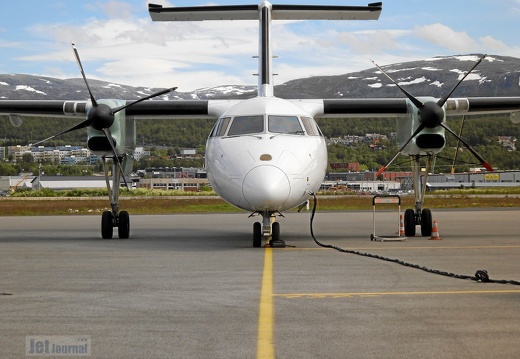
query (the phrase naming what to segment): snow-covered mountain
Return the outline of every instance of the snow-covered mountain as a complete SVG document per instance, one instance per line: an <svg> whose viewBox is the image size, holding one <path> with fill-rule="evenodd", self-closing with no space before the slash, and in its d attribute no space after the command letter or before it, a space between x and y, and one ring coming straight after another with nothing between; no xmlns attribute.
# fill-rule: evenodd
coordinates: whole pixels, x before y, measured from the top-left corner
<svg viewBox="0 0 520 359"><path fill-rule="evenodd" d="M277 87L275 92L278 96L286 98L334 98L403 97L402 93L378 68L374 67L363 71L336 76L316 77L293 80ZM451 90L462 77L476 62L482 54L438 57L417 61L394 64L382 67L384 71L409 92L415 96L427 96L440 97ZM464 81L451 96L455 97L498 96L520 96L520 58L488 55Z"/></svg>
<svg viewBox="0 0 520 359"><path fill-rule="evenodd" d="M290 81L275 87L275 95L284 98L404 97L402 93L375 67L363 71L335 76L321 76L304 78ZM384 70L412 95L440 97L454 86L460 77L471 68L481 55L476 54L438 57L417 61L382 66ZM520 58L489 55L466 79L454 93L452 97L477 96L520 96ZM19 74L0 74L0 99L59 99L82 100L89 98L82 78L64 80L52 78ZM223 99L252 97L256 95L256 86L239 86L228 85L201 89L191 92L174 92L161 97L163 99ZM88 81L97 98L107 98L136 99L160 90L156 88L135 87L94 80Z"/></svg>

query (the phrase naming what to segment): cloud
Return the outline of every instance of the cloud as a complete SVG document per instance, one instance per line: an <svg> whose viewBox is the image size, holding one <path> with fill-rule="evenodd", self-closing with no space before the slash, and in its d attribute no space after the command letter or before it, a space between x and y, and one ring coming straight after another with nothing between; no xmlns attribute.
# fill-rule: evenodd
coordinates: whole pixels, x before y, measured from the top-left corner
<svg viewBox="0 0 520 359"><path fill-rule="evenodd" d="M499 40L497 40L490 36L485 36L481 38L480 37L480 42L485 49L487 49L486 53L487 52L504 52L508 50L509 48L506 44Z"/></svg>
<svg viewBox="0 0 520 359"><path fill-rule="evenodd" d="M416 29L416 33L420 38L436 45L447 49L454 53L469 53L474 52L497 53L501 53L511 51L513 48L489 35L474 39L465 32L459 32L454 30L449 27L439 23L418 27Z"/></svg>
<svg viewBox="0 0 520 359"><path fill-rule="evenodd" d="M194 90L193 84L200 81L189 81L188 71L198 71L192 75L210 80L209 76L219 76L223 79L241 84L246 81L235 75L225 75L223 70L219 71L218 66L228 66L236 73L254 73L258 65L250 58L257 53L257 40L258 24L252 21L214 22L184 22L180 23L166 22L153 22L148 18L131 18L119 17L107 19L90 18L86 23L80 25L68 24L34 25L30 30L44 41L47 46L40 46L38 53L18 58L22 61L55 63L51 66L55 68L57 62L74 62L70 46L71 41L76 44L86 71L90 73L90 77L110 81L120 77L126 79L125 84L164 87L172 86L169 78L178 79L186 79L186 83L178 85ZM91 67L93 62L97 63L94 71ZM141 75L146 71L150 76Z"/></svg>
<svg viewBox="0 0 520 359"><path fill-rule="evenodd" d="M140 0L136 3L127 3L120 0L96 1L85 4L82 8L90 17L82 21L63 20L67 22L35 25L29 28L33 41L16 60L20 63L28 62L51 73L78 77L77 68L69 44L75 41L88 77L138 86L162 87L177 86L184 91L222 84L257 84L257 79L251 75L257 72L257 60L251 58L258 52L258 21L152 22L146 11L147 0ZM363 24L347 22L274 21L272 25L273 54L280 57L273 61L273 70L281 75L274 77L277 84L296 78L319 75L330 75L362 70L372 67L371 58L382 64L416 60L436 55L475 52L519 54L520 50L489 35L475 38L463 31L457 31L441 23L418 26L408 31L409 21L389 21ZM0 47L13 47L18 44L0 41ZM171 6L166 0L154 0L153 2Z"/></svg>
<svg viewBox="0 0 520 359"><path fill-rule="evenodd" d="M446 48L454 52L464 53L474 51L478 47L476 42L465 32L458 32L440 23L437 23L429 25L415 27L416 34L421 38L438 46Z"/></svg>
<svg viewBox="0 0 520 359"><path fill-rule="evenodd" d="M341 42L350 47L353 52L360 54L368 54L381 53L389 49L394 49L400 46L395 39L409 33L408 31L398 30L371 30L369 31L357 31L338 33L337 37Z"/></svg>
<svg viewBox="0 0 520 359"><path fill-rule="evenodd" d="M131 18L133 10L133 6L127 2L117 1L109 1L107 2L100 2L96 3L96 7L100 9L105 15L111 18Z"/></svg>

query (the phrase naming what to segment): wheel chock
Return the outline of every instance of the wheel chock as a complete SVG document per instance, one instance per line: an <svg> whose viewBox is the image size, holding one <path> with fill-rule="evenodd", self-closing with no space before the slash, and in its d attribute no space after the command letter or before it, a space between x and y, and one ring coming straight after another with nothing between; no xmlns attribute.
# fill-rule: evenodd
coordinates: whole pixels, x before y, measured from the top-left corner
<svg viewBox="0 0 520 359"><path fill-rule="evenodd" d="M278 240L276 241L271 240L269 243L271 248L284 248L286 247L286 243L282 240Z"/></svg>

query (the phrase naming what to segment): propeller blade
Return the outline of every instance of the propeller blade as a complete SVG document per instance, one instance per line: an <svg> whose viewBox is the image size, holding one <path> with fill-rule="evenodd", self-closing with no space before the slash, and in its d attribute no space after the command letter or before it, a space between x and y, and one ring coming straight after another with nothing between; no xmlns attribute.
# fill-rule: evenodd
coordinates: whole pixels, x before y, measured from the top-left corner
<svg viewBox="0 0 520 359"><path fill-rule="evenodd" d="M60 135L77 130L78 129L84 128L88 127L90 122L89 120L86 120L66 130L62 131L47 138L34 143L30 145L37 145L44 142L54 138Z"/></svg>
<svg viewBox="0 0 520 359"><path fill-rule="evenodd" d="M385 171L387 167L391 164L404 149L415 136L426 127L422 122L410 137L405 143L387 163L387 164L381 167L376 173L376 178L383 172Z"/></svg>
<svg viewBox="0 0 520 359"><path fill-rule="evenodd" d="M82 76L85 83L93 106L97 106L97 102L94 97L89 86L85 73L83 69L79 55L79 54L74 43L72 43L73 51L79 68Z"/></svg>
<svg viewBox="0 0 520 359"><path fill-rule="evenodd" d="M371 60L374 65L393 83L410 99L415 106L419 109L423 107L423 103L416 98L399 85L396 81L387 74L375 61Z"/></svg>
<svg viewBox="0 0 520 359"><path fill-rule="evenodd" d="M173 87L158 92L132 102L123 106L118 107L112 110L111 113L113 115L118 112L126 108L136 104L143 101L156 97L160 96L167 93L174 91L178 88L177 87Z"/></svg>
<svg viewBox="0 0 520 359"><path fill-rule="evenodd" d="M453 131L446 125L445 124L441 124L442 128L443 127L460 141L476 158L480 161L481 165L491 172L493 171L493 169L489 163L483 159L483 157L478 154L471 146Z"/></svg>
<svg viewBox="0 0 520 359"><path fill-rule="evenodd" d="M464 80L483 60L487 55L488 54L484 54L473 66L459 81L452 89L449 93L445 94L437 103L441 108L455 90Z"/></svg>
<svg viewBox="0 0 520 359"><path fill-rule="evenodd" d="M121 161L120 161L115 148L110 131L108 128L103 128L103 133L104 131L105 136L111 147L112 151L114 155L114 159L112 160L116 161L119 168L125 184L125 185L128 191L129 189L128 182L127 182L122 166Z"/></svg>

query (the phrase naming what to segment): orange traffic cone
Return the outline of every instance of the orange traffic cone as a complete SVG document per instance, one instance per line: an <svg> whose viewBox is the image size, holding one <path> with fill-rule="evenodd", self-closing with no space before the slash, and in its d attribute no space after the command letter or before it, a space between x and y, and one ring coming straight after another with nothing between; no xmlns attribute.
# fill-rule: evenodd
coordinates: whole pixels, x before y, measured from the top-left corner
<svg viewBox="0 0 520 359"><path fill-rule="evenodd" d="M433 226L430 240L441 240L442 238L440 236L438 229L437 221L435 220L434 219Z"/></svg>
<svg viewBox="0 0 520 359"><path fill-rule="evenodd" d="M405 236L405 232L404 225L403 215L400 215L400 225L399 236Z"/></svg>

